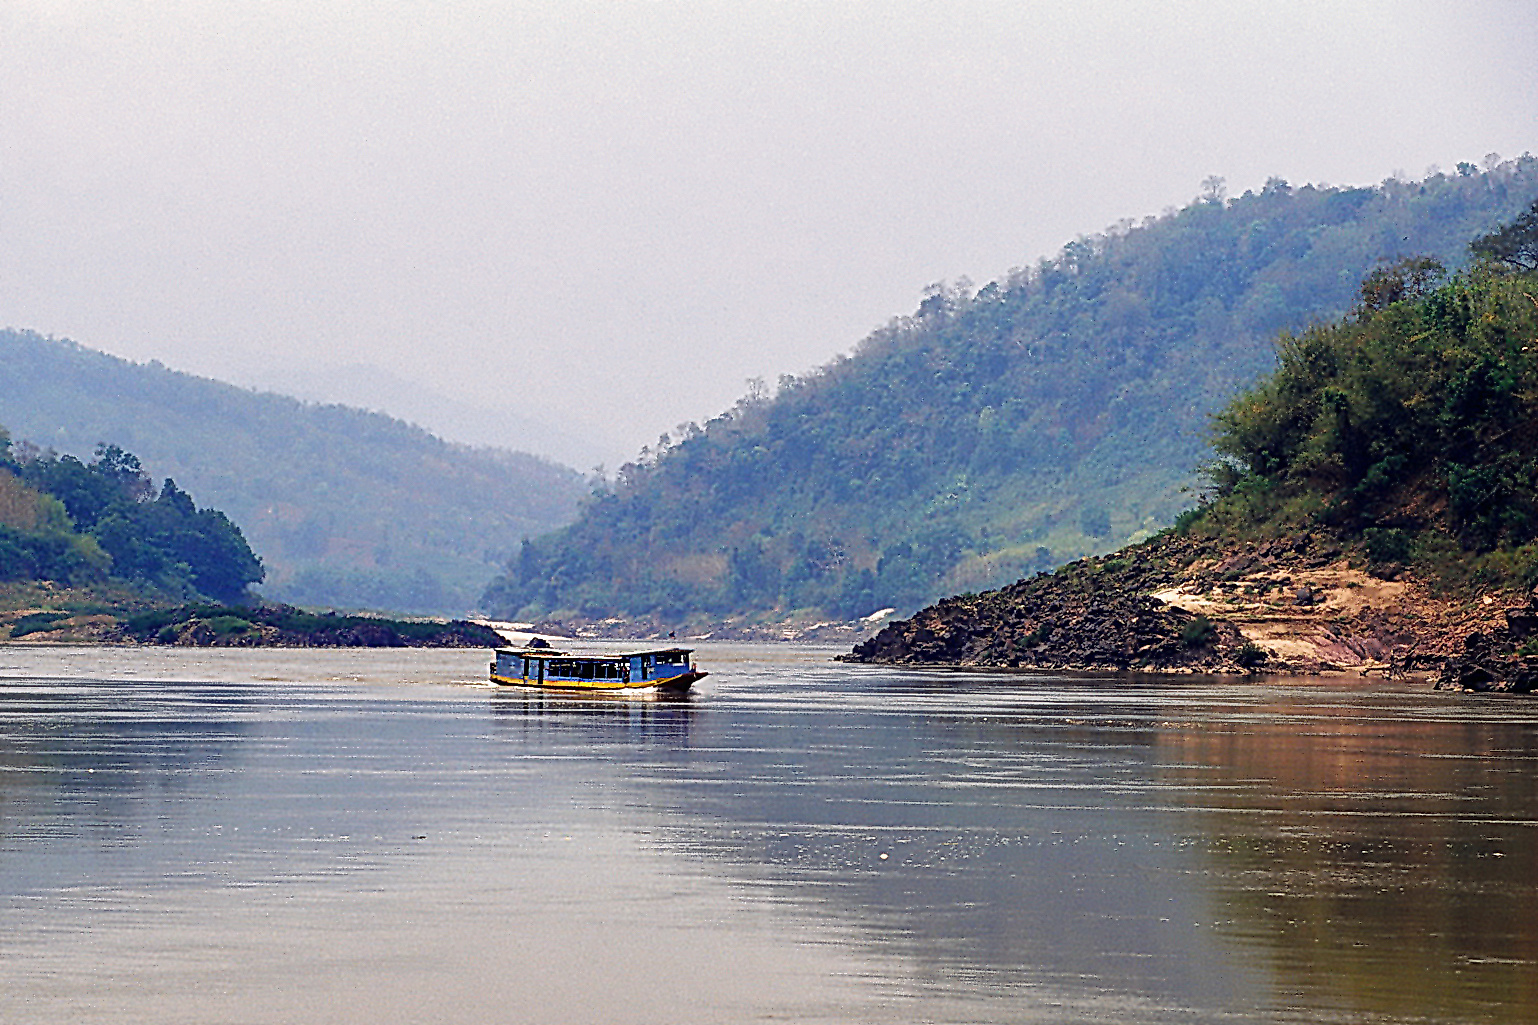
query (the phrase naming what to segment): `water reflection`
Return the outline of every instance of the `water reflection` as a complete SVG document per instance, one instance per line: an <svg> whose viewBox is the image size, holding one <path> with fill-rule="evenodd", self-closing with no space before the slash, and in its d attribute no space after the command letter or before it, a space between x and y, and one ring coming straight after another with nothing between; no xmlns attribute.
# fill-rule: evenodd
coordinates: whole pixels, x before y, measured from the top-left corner
<svg viewBox="0 0 1538 1025"><path fill-rule="evenodd" d="M4 752L5 764L14 769L24 765L39 773L28 782L49 785L68 775L71 785L95 789L130 788L165 771L212 765L243 732L241 721L250 704L233 688L211 684L193 684L169 692L160 684L60 679L30 681L25 685L0 686L0 751Z"/></svg>
<svg viewBox="0 0 1538 1025"><path fill-rule="evenodd" d="M814 673L802 692L745 695L743 704L709 716L691 738L703 754L671 766L653 800L663 802L682 822L669 839L711 871L725 871L811 913L857 924L872 948L902 954L919 988L955 994L957 977L968 979L975 1012L987 1016L1049 1006L1083 1017L1102 1014L1115 1001L1133 1001L1138 1021L1175 1020L1197 1006L1211 1011L1242 1005L1263 984L1216 936L1206 894L1198 882L1196 842L1169 832L1167 816L1148 782L1156 755L1156 707L1130 692L1113 696L1054 685L1048 693L1019 691L998 680L883 680L879 691L839 692L837 709L810 715L832 682Z"/></svg>
<svg viewBox="0 0 1538 1025"><path fill-rule="evenodd" d="M708 652L713 675L695 694L656 702L484 688L481 654L227 653L192 667L211 683L180 681L121 652L89 674L0 678L0 912L12 926L0 938L0 1019L184 1020L845 1021L1360 1022L1537 1020L1538 866L1532 842L1538 736L1526 705L1334 685L1000 677L833 666L816 650L722 646ZM633 952L660 948L687 960L687 969L659 972Z"/></svg>
<svg viewBox="0 0 1538 1025"><path fill-rule="evenodd" d="M1529 783L1538 735L1509 705L1473 707L1447 695L1322 689L1317 681L1237 688L1229 681L1041 681L1025 690L996 679L884 679L880 693L840 691L836 714L815 716L821 693L757 693L713 714L690 738L699 751L645 780L650 798L680 818L670 841L715 870L771 890L809 912L859 924L873 948L901 951L937 987L962 974L995 995L1051 987L1080 1015L1092 1012L1061 991L1072 984L1099 1007L1109 995L1138 999L1145 1020L1194 1008L1329 1020L1393 1021L1433 1013L1451 1021L1538 1020L1533 965L1538 933L1538 875L1531 835L1538 820L1538 797Z"/></svg>
<svg viewBox="0 0 1538 1025"><path fill-rule="evenodd" d="M1387 1017L1413 1017L1433 1008L1457 1020L1538 1021L1538 849L1534 845L1538 798L1530 776L1538 757L1538 733L1530 722L1511 719L1512 707L1375 707L1370 695L1353 702L1276 701L1219 709L1203 728L1161 734L1162 771L1179 803L1192 809L1209 835L1204 850L1214 886L1233 916L1227 932L1269 954L1283 986L1305 1005L1325 1003Z"/></svg>

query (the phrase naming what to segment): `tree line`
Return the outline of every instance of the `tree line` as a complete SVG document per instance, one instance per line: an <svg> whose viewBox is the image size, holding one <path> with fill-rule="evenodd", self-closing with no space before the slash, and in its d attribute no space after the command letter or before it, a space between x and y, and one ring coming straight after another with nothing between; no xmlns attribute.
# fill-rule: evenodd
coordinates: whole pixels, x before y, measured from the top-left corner
<svg viewBox="0 0 1538 1025"><path fill-rule="evenodd" d="M14 446L8 432L0 427L0 580L48 580L67 586L113 580L135 585L170 599L237 601L264 577L264 569L237 526L220 510L199 507L168 477L157 489L135 456L114 445L100 444L90 462L24 445Z"/></svg>
<svg viewBox="0 0 1538 1025"><path fill-rule="evenodd" d="M1216 418L1215 458L1207 469L1214 500L1183 524L1189 530L1273 533L1319 523L1360 541L1368 558L1380 568L1406 564L1450 583L1538 584L1538 206L1538 201L1512 222L1473 241L1474 264L1453 274L1434 258L1410 258L1376 271L1363 282L1357 308L1340 322L1280 336L1276 371L1236 397Z"/></svg>
<svg viewBox="0 0 1538 1025"><path fill-rule="evenodd" d="M523 538L570 523L586 485L582 474L530 455L452 444L423 429L379 413L252 391L152 364L134 363L64 340L16 330L0 330L0 420L16 434L90 463L94 446L104 438L130 451L180 487L230 516L264 558L266 597L301 605L378 609L415 613L462 614L473 606L484 586Z"/></svg>

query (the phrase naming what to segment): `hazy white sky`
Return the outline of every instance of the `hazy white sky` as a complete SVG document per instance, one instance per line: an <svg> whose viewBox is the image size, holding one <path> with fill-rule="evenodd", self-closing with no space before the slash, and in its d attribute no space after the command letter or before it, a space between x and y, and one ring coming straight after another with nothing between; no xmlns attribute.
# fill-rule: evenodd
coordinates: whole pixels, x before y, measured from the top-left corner
<svg viewBox="0 0 1538 1025"><path fill-rule="evenodd" d="M548 404L536 417L606 439L594 447L612 466L681 421L708 419L744 393L746 378L809 370L895 315L913 311L926 283L968 275L980 283L1051 253L1071 237L1188 202L1208 174L1224 175L1235 194L1277 174L1294 182L1363 183L1538 148L1538 10L1532 2L836 3L453 2L0 0L0 324L64 336L114 353L236 381L272 380L278 371L342 393L337 367L368 363L481 409L503 402ZM539 450L538 439L508 435L506 445Z"/></svg>

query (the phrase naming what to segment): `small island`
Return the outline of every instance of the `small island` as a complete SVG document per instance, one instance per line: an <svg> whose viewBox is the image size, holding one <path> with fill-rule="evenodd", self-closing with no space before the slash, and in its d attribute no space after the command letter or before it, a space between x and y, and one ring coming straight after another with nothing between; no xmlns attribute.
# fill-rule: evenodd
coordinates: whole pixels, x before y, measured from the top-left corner
<svg viewBox="0 0 1538 1025"><path fill-rule="evenodd" d="M398 619L375 616L309 612L292 606L268 603L252 606L188 605L136 614L118 622L105 639L147 644L234 647L270 646L291 647L429 647L484 648L506 644L505 638L489 627L468 620Z"/></svg>
<svg viewBox="0 0 1538 1025"><path fill-rule="evenodd" d="M1248 673L1342 671L1434 674L1440 687L1528 692L1538 683L1538 207L1537 203L1515 222L1472 242L1473 266L1452 276L1430 258L1409 259L1376 271L1362 283L1358 307L1341 321L1278 338L1278 367L1216 415L1207 500L1163 533L1111 555L1084 559L995 591L946 599L886 628L845 656L848 661L1022 669Z"/></svg>

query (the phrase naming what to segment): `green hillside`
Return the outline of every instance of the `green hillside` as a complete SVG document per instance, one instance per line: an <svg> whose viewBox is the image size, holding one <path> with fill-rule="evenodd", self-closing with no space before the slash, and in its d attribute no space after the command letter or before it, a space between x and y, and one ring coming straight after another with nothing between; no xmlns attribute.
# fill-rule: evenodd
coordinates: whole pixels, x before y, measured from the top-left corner
<svg viewBox="0 0 1538 1025"><path fill-rule="evenodd" d="M293 604L385 609L418 613L461 613L475 605L481 590L521 539L570 523L585 485L577 473L531 456L452 445L417 428L382 415L250 391L160 367L131 363L75 344L9 329L0 334L0 419L18 439L87 459L101 442L134 452L154 480L168 477L224 512L239 525L266 567L263 594Z"/></svg>
<svg viewBox="0 0 1538 1025"><path fill-rule="evenodd" d="M527 544L487 591L485 605L500 613L653 616L666 621L799 610L846 619L888 606L912 609L940 595L994 586L1089 552L1112 550L1169 524L1192 500L1186 492L1206 451L1210 415L1274 365L1276 332L1336 318L1354 304L1362 275L1383 262L1426 252L1454 267L1463 261L1467 239L1508 220L1538 195L1538 160L1526 156L1483 171L1462 164L1456 174L1366 188L1291 187L1280 181L1230 200L1217 189L1182 210L1068 244L1058 256L981 288L937 287L912 314L874 332L853 354L803 378L783 379L776 394L744 398L735 409L622 469L612 491L589 500L575 525Z"/></svg>

